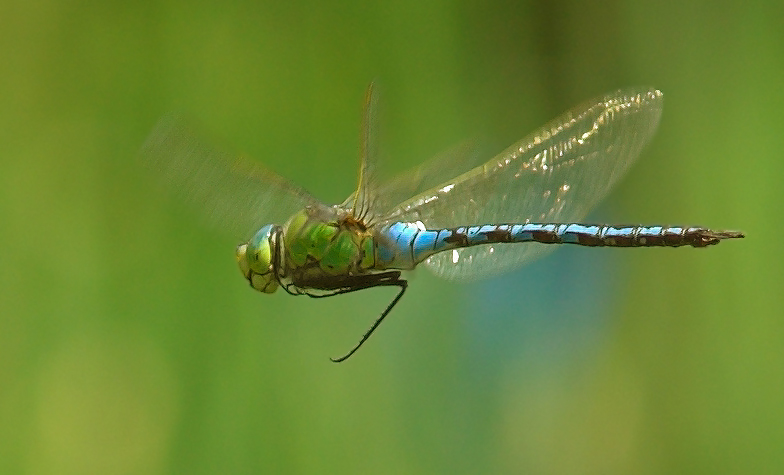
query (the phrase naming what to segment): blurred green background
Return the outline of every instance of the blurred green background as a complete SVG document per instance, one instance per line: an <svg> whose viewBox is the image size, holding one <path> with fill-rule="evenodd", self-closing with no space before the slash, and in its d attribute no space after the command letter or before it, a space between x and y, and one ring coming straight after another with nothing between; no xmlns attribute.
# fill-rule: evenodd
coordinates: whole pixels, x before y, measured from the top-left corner
<svg viewBox="0 0 784 475"><path fill-rule="evenodd" d="M784 83L784 6L777 4L570 2L92 2L38 0L0 4L0 473L582 473L609 474L780 473L784 468L784 342L782 246ZM408 294L365 348L342 366L327 361L350 348L393 295L382 289L323 300L254 293L241 278L233 258L235 243L158 189L135 155L158 118L171 109L187 112L213 133L329 202L340 202L355 187L360 111L365 86L376 77L383 85L385 154L399 172L469 137L480 137L485 150L498 151L582 100L625 86L653 85L666 93L660 131L626 178L591 216L594 221L695 224L746 231L748 238L708 249L563 249L514 273L470 284L445 283L421 269L413 274Z"/></svg>

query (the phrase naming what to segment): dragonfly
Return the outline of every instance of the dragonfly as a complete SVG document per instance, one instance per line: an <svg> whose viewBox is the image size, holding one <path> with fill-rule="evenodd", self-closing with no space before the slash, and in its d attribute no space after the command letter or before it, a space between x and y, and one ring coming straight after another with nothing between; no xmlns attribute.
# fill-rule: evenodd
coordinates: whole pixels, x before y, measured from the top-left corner
<svg viewBox="0 0 784 475"><path fill-rule="evenodd" d="M585 224L581 221L627 171L654 134L661 116L663 95L658 89L641 87L619 90L576 106L487 161L459 149L441 155L385 182L379 179L376 116L378 96L372 83L365 96L362 118L359 179L357 189L341 205L325 205L301 187L244 156L220 148L207 141L183 119L174 115L164 116L142 147L142 155L168 185L206 212L212 222L245 238L235 251L241 273L253 289L270 295L280 288L289 294L322 298L378 287L396 287L398 292L349 352L331 361L344 362L364 344L401 299L409 286L403 273L422 265L441 277L452 280L475 279L514 269L556 248L551 244L571 244L593 247L707 247L727 239L744 238L743 233L694 226Z"/></svg>

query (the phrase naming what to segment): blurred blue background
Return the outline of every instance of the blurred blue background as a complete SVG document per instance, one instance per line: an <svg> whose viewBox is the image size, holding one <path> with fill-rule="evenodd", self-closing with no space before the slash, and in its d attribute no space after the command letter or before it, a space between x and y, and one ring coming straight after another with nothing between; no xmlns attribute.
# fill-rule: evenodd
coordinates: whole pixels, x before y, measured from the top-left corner
<svg viewBox="0 0 784 475"><path fill-rule="evenodd" d="M778 4L529 2L93 2L0 2L0 342L0 473L587 473L616 474L775 473L784 471L784 334L781 245L784 163L781 159L784 100L784 7ZM651 84L666 93L661 129L627 177L589 218L612 223L678 223L744 230L748 238L708 249L564 249L508 275L464 285L441 281L422 269L413 273L407 295L364 349L341 366L327 360L348 350L394 294L384 288L325 300L260 295L244 283L233 258L236 242L201 224L199 218L156 187L135 156L158 117L171 110L186 111L213 133L329 202L341 202L355 187L360 116L364 88L375 77L383 83L384 151L394 172L407 169L467 138L478 137L489 152L501 150L571 106L619 87Z"/></svg>

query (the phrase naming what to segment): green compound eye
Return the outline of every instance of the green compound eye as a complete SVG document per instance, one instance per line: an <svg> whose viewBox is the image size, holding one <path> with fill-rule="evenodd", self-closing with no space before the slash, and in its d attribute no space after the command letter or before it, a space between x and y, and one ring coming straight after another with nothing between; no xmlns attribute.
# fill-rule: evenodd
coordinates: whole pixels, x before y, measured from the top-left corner
<svg viewBox="0 0 784 475"><path fill-rule="evenodd" d="M242 244L237 247L236 254L237 261L243 276L250 281L252 287L264 293L273 293L277 289L278 285L272 263L272 240L274 233L274 225L268 225L261 228L247 244Z"/></svg>

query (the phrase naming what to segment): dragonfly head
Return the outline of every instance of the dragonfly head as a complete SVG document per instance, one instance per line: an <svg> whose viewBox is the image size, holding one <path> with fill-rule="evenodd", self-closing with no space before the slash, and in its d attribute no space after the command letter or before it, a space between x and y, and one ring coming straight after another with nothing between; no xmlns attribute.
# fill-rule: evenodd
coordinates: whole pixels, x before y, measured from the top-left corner
<svg viewBox="0 0 784 475"><path fill-rule="evenodd" d="M273 225L265 225L246 243L238 246L236 252L236 258L241 271L253 288L265 293L273 293L278 287L278 282L275 273L272 257L277 246L277 227Z"/></svg>

